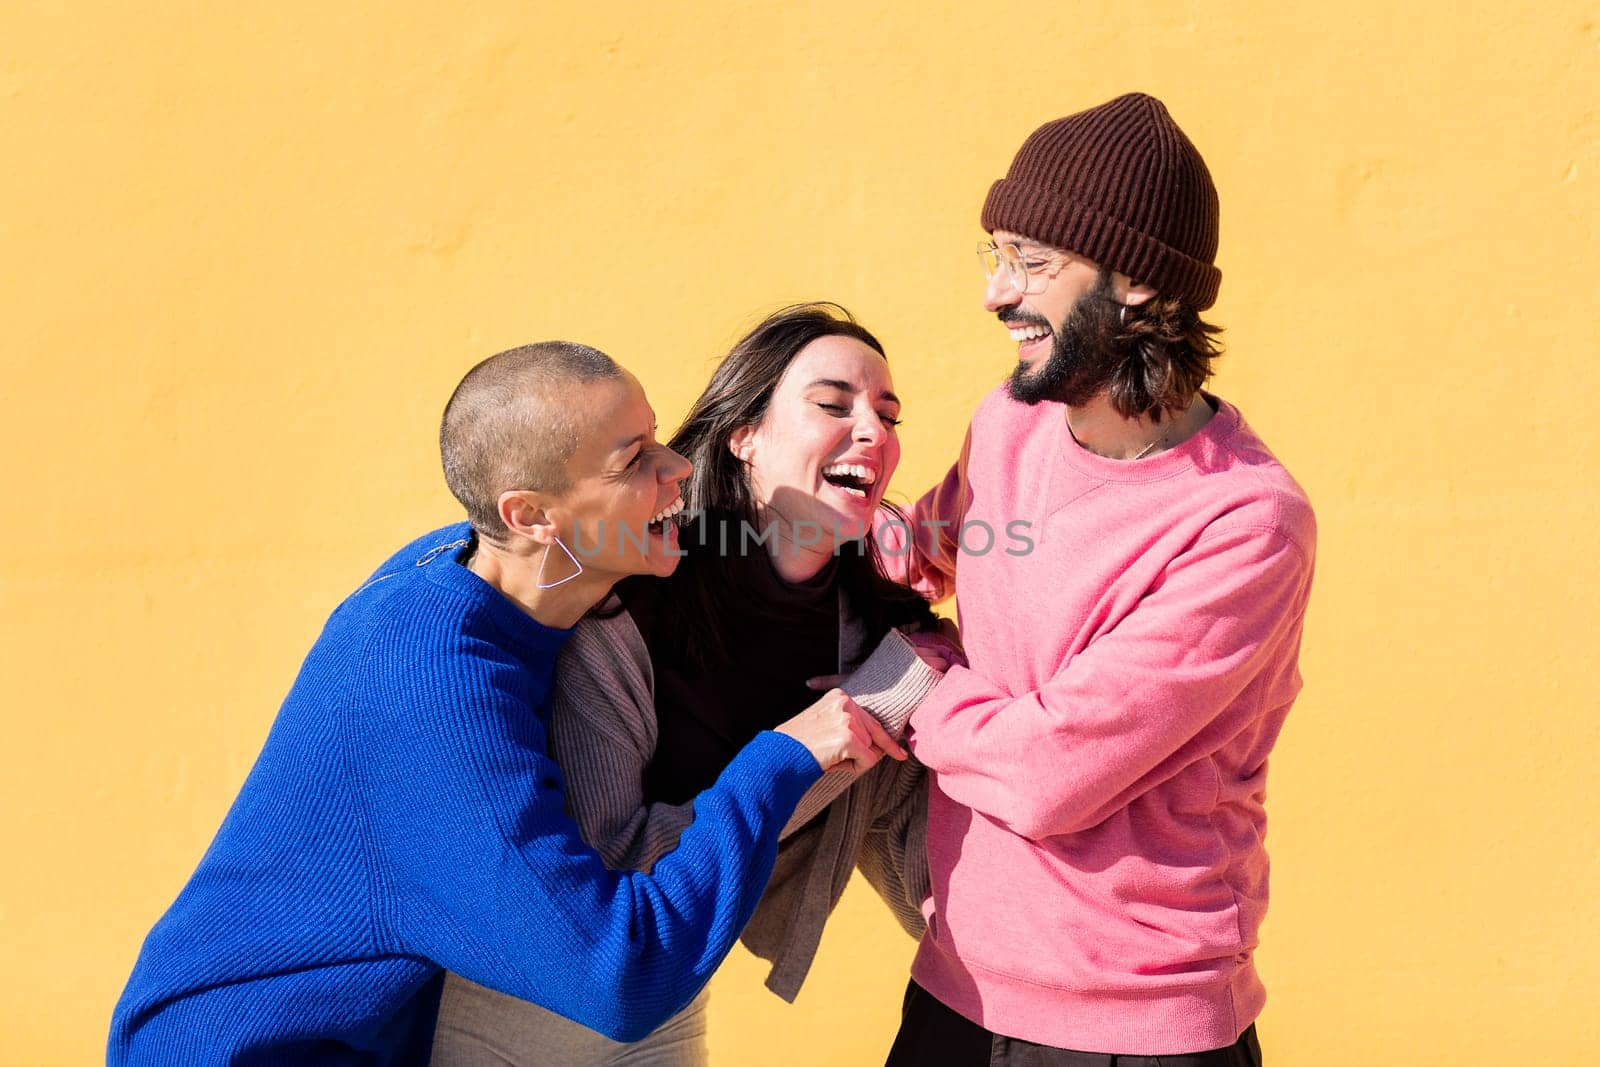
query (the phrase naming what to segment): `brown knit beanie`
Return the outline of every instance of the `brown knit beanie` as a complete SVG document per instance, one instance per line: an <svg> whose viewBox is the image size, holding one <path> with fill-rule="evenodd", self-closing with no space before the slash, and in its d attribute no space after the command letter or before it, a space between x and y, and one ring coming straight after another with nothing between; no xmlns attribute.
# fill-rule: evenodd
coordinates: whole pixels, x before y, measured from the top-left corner
<svg viewBox="0 0 1600 1067"><path fill-rule="evenodd" d="M1145 94L1129 94L1040 127L1024 142L1005 178L992 184L980 216L985 231L1006 230L1082 255L1201 311L1215 303L1221 272L1213 265L1218 241L1219 198L1202 158L1159 100Z"/></svg>

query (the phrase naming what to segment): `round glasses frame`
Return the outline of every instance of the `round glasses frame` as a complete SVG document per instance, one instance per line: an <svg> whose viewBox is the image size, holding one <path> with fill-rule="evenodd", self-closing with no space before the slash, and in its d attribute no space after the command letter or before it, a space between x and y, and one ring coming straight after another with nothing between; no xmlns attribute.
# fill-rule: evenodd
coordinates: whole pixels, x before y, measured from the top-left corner
<svg viewBox="0 0 1600 1067"><path fill-rule="evenodd" d="M1009 286L1019 294L1025 295L1042 291L1043 284L1035 286L1036 278L1047 282L1055 277L1066 264L1061 257L1042 253L1027 255L1014 243L998 244L992 241L984 241L977 246L977 252L986 280L992 283L1003 273Z"/></svg>

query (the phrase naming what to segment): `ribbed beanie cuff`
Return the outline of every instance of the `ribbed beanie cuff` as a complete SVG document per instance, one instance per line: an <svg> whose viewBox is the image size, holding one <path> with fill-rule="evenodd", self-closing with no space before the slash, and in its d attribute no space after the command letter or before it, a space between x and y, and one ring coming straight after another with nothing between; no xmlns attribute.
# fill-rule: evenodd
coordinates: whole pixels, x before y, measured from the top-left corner
<svg viewBox="0 0 1600 1067"><path fill-rule="evenodd" d="M1197 150L1155 97L1130 93L1102 105L1044 125L1028 137L1004 178L993 184L982 208L982 225L987 231L1006 230L1083 255L1202 311L1214 304L1222 275L1214 265L1218 239L1219 202L1211 176Z"/></svg>

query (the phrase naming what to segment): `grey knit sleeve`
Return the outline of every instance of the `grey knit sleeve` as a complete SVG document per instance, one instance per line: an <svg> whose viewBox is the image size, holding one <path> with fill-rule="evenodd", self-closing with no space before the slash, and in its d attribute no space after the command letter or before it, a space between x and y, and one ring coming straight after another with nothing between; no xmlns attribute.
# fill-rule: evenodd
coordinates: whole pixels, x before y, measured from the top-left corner
<svg viewBox="0 0 1600 1067"><path fill-rule="evenodd" d="M610 618L585 618L580 624L557 660L550 740L551 752L565 775L567 812L576 820L583 838L598 851L608 867L649 872L660 857L673 849L693 818L692 803L674 805L644 803L642 775L656 747L657 731L649 653L631 617L624 613Z"/></svg>
<svg viewBox="0 0 1600 1067"><path fill-rule="evenodd" d="M918 657L912 644L900 631L890 629L872 653L839 687L879 721L890 736L899 739L912 712L942 677ZM781 835L785 838L806 824L840 795L861 775L846 765L827 772L803 797Z"/></svg>

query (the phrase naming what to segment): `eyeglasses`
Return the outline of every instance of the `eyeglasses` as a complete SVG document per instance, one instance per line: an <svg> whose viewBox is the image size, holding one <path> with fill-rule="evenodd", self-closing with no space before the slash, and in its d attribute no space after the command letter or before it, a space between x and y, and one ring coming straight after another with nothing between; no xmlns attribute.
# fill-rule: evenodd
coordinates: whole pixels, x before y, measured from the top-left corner
<svg viewBox="0 0 1600 1067"><path fill-rule="evenodd" d="M1043 287L1036 279L1050 280L1065 267L1070 258L1064 253L1050 253L1036 251L1026 254L1014 243L999 245L992 241L979 243L977 251L986 279L992 283L1004 272L1007 284L1019 294L1025 295L1042 291Z"/></svg>

